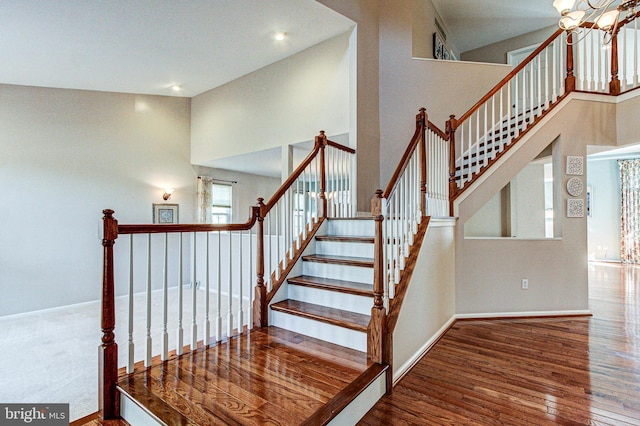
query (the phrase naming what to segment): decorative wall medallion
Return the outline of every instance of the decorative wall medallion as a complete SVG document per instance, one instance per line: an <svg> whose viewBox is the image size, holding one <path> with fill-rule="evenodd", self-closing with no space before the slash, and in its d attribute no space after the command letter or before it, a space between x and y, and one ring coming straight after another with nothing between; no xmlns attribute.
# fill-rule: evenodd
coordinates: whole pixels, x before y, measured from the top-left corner
<svg viewBox="0 0 640 426"><path fill-rule="evenodd" d="M581 195L584 189L584 187L583 183L581 179L577 177L573 177L568 180L566 186L568 194L572 196L576 197Z"/></svg>
<svg viewBox="0 0 640 426"><path fill-rule="evenodd" d="M567 156L566 169L566 175L583 175L584 171L584 158L581 156Z"/></svg>
<svg viewBox="0 0 640 426"><path fill-rule="evenodd" d="M579 218L584 217L584 199L567 199L567 218Z"/></svg>

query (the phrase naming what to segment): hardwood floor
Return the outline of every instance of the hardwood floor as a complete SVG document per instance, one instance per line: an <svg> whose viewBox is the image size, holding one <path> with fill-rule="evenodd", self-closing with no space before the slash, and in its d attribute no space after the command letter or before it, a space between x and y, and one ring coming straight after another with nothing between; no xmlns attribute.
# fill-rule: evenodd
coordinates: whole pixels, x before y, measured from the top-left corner
<svg viewBox="0 0 640 426"><path fill-rule="evenodd" d="M473 321L458 321L435 346L396 386L392 395L384 397L361 421L359 425L640 425L640 267L595 263L589 265L591 317Z"/></svg>
<svg viewBox="0 0 640 426"><path fill-rule="evenodd" d="M119 384L123 391L136 398L168 424L221 425L292 425L301 424L312 415L323 419L323 407L328 403L336 404L335 398L342 399L339 394L368 369L366 354L273 327L269 327L239 336L205 350L201 350L176 358L124 379Z"/></svg>

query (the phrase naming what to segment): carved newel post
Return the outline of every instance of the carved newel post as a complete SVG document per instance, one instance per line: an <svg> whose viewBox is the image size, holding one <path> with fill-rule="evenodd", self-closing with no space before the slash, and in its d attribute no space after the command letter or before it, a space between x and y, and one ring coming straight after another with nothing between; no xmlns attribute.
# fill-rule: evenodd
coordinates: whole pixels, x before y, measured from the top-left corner
<svg viewBox="0 0 640 426"><path fill-rule="evenodd" d="M257 237L257 268L256 266L257 280L255 290L255 295L253 307L253 323L255 327L265 327L268 325L267 300L266 288L264 280L264 217L266 214L266 208L263 198L258 198L258 213L257 220L258 224Z"/></svg>
<svg viewBox="0 0 640 426"><path fill-rule="evenodd" d="M104 254L103 261L102 306L101 318L102 342L99 348L99 409L104 420L119 418L117 395L116 390L118 358L118 349L114 334L115 322L115 306L113 248L118 235L118 222L113 216L114 210L103 210L103 237L102 242Z"/></svg>
<svg viewBox="0 0 640 426"><path fill-rule="evenodd" d="M383 363L384 341L386 322L386 311L383 301L384 288L383 247L382 223L384 218L382 211L382 197L383 191L379 189L376 192L372 200L372 215L374 216L375 224L374 255L374 284L373 288L374 302L371 312L371 317L368 329L368 355L371 360L376 363Z"/></svg>

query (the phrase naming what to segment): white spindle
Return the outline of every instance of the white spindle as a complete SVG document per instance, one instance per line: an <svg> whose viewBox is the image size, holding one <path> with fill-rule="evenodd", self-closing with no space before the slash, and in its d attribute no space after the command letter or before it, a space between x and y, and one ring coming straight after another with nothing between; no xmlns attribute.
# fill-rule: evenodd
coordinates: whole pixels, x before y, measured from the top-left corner
<svg viewBox="0 0 640 426"><path fill-rule="evenodd" d="M639 39L638 28L638 18L634 22L633 41L634 39L633 58L633 65L634 69L633 74L633 83L634 87L637 87L639 83L639 74L638 70L639 66L638 55L639 48L638 43Z"/></svg>
<svg viewBox="0 0 640 426"><path fill-rule="evenodd" d="M243 333L243 322L244 318L243 307L243 262L244 258L243 253L243 239L244 231L240 231L239 236L239 293L238 297L239 301L238 306L238 311L237 315L238 319L238 333L241 334ZM251 258L248 260L251 261Z"/></svg>
<svg viewBox="0 0 640 426"><path fill-rule="evenodd" d="M197 316L197 249L197 234L195 231L193 234L193 251L192 255L193 259L192 266L192 311L191 334L191 349L194 350L197 348L197 322L196 324Z"/></svg>
<svg viewBox="0 0 640 426"><path fill-rule="evenodd" d="M274 212L276 219L276 257L279 263L282 260L281 255L281 239L280 230L281 226L280 207L280 201L275 203ZM276 278L279 279L280 277L280 268L276 268ZM287 268L286 261L286 256L283 262L283 268Z"/></svg>
<svg viewBox="0 0 640 426"><path fill-rule="evenodd" d="M210 245L210 240L211 232L206 232L205 269L205 286L204 309L204 317L203 340L204 346L209 347L210 337L210 269L210 258L211 254Z"/></svg>
<svg viewBox="0 0 640 426"><path fill-rule="evenodd" d="M133 318L134 310L134 248L133 243L134 235L131 233L130 238L129 278L128 304L128 352L127 373L132 373L134 369L135 358L134 351L134 347L135 347L133 338L134 316Z"/></svg>
<svg viewBox="0 0 640 426"><path fill-rule="evenodd" d="M164 361L168 359L168 326L167 328L168 321L168 233L164 233L164 254L163 258L164 263L163 268L163 315L162 338L162 350L161 359Z"/></svg>
<svg viewBox="0 0 640 426"><path fill-rule="evenodd" d="M183 355L183 340L184 336L183 325L183 285L182 280L183 272L182 267L183 263L183 233L179 233L178 261L178 325L176 335L176 351L177 355Z"/></svg>
<svg viewBox="0 0 640 426"><path fill-rule="evenodd" d="M151 300L151 289L152 285L151 280L151 265L152 261L151 256L152 256L151 249L151 234L147 234L148 247L147 250L147 266L146 299L146 349L145 366L147 367L151 366L152 358L152 348L151 325L151 309L152 305Z"/></svg>
<svg viewBox="0 0 640 426"><path fill-rule="evenodd" d="M248 317L247 322L249 330L253 328L253 313L254 287L253 283L255 278L254 276L253 265L254 265L253 258L254 251L253 246L253 231L254 227L249 229L249 262L248 285L248 311L247 313Z"/></svg>
<svg viewBox="0 0 640 426"><path fill-rule="evenodd" d="M233 246L232 242L233 238L233 231L228 231L229 243L228 251L229 255L229 262L228 285L228 300L227 323L227 337L231 337L233 334L233 314L232 310L233 292ZM270 242L272 239L270 235ZM219 298L221 297L219 293Z"/></svg>
<svg viewBox="0 0 640 426"><path fill-rule="evenodd" d="M218 270L216 286L216 292L217 298L216 310L215 331L216 341L218 342L222 340L222 318L221 314L222 310L222 290L221 292L222 284L222 280L221 241L222 238L221 231L217 231L217 239L218 243L217 252L217 270ZM231 256L231 253L228 254Z"/></svg>

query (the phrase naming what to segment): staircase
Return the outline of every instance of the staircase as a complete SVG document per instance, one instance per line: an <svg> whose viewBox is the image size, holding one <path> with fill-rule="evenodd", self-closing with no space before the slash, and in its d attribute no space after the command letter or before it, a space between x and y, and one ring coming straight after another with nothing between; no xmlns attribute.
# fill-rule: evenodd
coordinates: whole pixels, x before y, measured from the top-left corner
<svg viewBox="0 0 640 426"><path fill-rule="evenodd" d="M270 324L364 352L367 350L367 331L373 299L373 273L374 223L371 217L354 219L329 219L302 256L302 261L294 276L287 279L287 285L282 289L280 301L271 304Z"/></svg>

